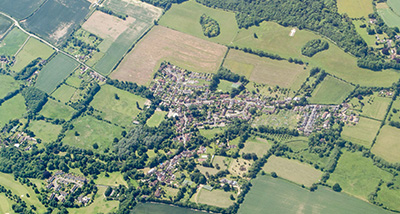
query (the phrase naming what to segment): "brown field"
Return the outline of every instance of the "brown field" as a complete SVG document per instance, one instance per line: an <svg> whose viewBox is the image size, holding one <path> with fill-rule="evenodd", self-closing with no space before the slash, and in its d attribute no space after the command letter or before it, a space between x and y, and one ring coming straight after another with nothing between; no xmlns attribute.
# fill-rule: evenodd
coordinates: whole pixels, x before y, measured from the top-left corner
<svg viewBox="0 0 400 214"><path fill-rule="evenodd" d="M173 30L160 26L155 26L136 46L125 58L121 63L115 72L111 74L111 78L127 81L131 81L140 84L146 84L150 82L153 76L152 74L162 61L168 61L176 65L189 70L197 72L217 72L227 48L224 46L210 42Z"/></svg>

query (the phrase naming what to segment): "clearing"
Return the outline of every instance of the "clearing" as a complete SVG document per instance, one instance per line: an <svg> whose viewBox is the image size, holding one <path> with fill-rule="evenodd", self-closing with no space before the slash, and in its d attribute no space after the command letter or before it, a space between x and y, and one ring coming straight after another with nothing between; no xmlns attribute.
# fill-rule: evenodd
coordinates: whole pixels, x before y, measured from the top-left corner
<svg viewBox="0 0 400 214"><path fill-rule="evenodd" d="M319 104L341 104L354 89L355 87L341 80L335 78L331 76L326 76L324 80L318 85L314 91L313 90L312 96L309 100L310 103Z"/></svg>
<svg viewBox="0 0 400 214"><path fill-rule="evenodd" d="M399 143L400 135L400 129L388 125L384 125L386 126L383 126L372 149L372 152L377 155L383 158L387 161L390 162L399 162L400 164L400 154L399 156L400 148L400 141Z"/></svg>
<svg viewBox="0 0 400 214"><path fill-rule="evenodd" d="M168 114L167 112L156 110L152 116L147 120L147 125L151 127L157 127L165 120L164 116Z"/></svg>
<svg viewBox="0 0 400 214"><path fill-rule="evenodd" d="M371 146L372 142L376 135L380 127L381 123L381 122L367 118L363 117L360 117L360 119L357 125L345 125L341 134L342 138L348 141L362 145L368 148Z"/></svg>

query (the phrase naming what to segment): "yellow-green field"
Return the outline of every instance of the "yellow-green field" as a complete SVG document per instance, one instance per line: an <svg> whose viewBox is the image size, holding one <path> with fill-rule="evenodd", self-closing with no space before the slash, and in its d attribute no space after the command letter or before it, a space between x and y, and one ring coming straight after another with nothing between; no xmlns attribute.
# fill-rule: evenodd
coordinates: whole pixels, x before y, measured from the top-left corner
<svg viewBox="0 0 400 214"><path fill-rule="evenodd" d="M53 100L49 99L48 101L43 108L40 113L41 114L46 117L48 118L61 119L67 120L70 119L74 111L71 107L68 106Z"/></svg>
<svg viewBox="0 0 400 214"><path fill-rule="evenodd" d="M39 57L43 59L47 59L53 54L54 50L50 47L46 45L38 40L33 38L30 38L23 48L18 54L16 57L16 62L12 69L13 70L17 72L21 71L22 69L35 59Z"/></svg>
<svg viewBox="0 0 400 214"><path fill-rule="evenodd" d="M109 176L107 177L105 176L105 172L102 172L95 181L96 184L112 186L117 186L121 185L128 186L127 182L124 180L122 174L119 172L108 173Z"/></svg>
<svg viewBox="0 0 400 214"><path fill-rule="evenodd" d="M0 107L0 126L2 126L7 123L8 123L9 120L21 118L26 112L25 100L24 99L22 95L18 94L18 95L7 101L3 103Z"/></svg>
<svg viewBox="0 0 400 214"><path fill-rule="evenodd" d="M56 125L49 123L46 122L42 120L38 120L40 121L31 121L29 126L29 130L33 131L36 136L36 138L39 138L45 142L50 142L55 141L62 128L60 125Z"/></svg>
<svg viewBox="0 0 400 214"><path fill-rule="evenodd" d="M371 146L372 142L376 135L380 127L381 123L381 122L374 120L362 117L361 117L357 125L346 125L343 129L341 135L344 139L364 146L368 148Z"/></svg>
<svg viewBox="0 0 400 214"><path fill-rule="evenodd" d="M161 122L165 120L165 118L164 118L167 114L167 112L159 111L155 111L153 115L147 120L147 125L151 127L158 127L161 123Z"/></svg>
<svg viewBox="0 0 400 214"><path fill-rule="evenodd" d="M349 17L354 18L358 18L363 17L368 18L368 14L373 13L373 9L372 0L337 0L337 4L339 11L340 14L346 13Z"/></svg>
<svg viewBox="0 0 400 214"><path fill-rule="evenodd" d="M321 104L339 104L343 102L349 94L353 91L355 87L343 81L330 76L327 76L315 89L312 94L312 96L309 101L310 103Z"/></svg>
<svg viewBox="0 0 400 214"><path fill-rule="evenodd" d="M271 148L271 144L266 140L261 138L256 137L252 137L245 142L245 145L241 152L246 153L254 153L260 158L267 153L270 148Z"/></svg>
<svg viewBox="0 0 400 214"><path fill-rule="evenodd" d="M213 206L221 207L226 208L232 205L233 205L234 201L230 199L230 195L233 194L229 192L225 192L222 190L214 190L210 191L203 189L201 189L197 196L197 202L201 204L205 204Z"/></svg>
<svg viewBox="0 0 400 214"><path fill-rule="evenodd" d="M0 75L0 99L6 96L8 93L13 91L19 88L19 83L14 80L13 77L6 75Z"/></svg>
<svg viewBox="0 0 400 214"><path fill-rule="evenodd" d="M389 162L399 162L400 164L400 140L399 142L400 136L400 129L388 125L384 125L386 126L383 126L377 138L377 140L372 149L372 152L377 155L383 158Z"/></svg>
<svg viewBox="0 0 400 214"><path fill-rule="evenodd" d="M71 98L74 94L76 90L76 89L72 87L65 84L62 84L57 90L52 93L52 97L53 96L57 99L63 103L67 103Z"/></svg>

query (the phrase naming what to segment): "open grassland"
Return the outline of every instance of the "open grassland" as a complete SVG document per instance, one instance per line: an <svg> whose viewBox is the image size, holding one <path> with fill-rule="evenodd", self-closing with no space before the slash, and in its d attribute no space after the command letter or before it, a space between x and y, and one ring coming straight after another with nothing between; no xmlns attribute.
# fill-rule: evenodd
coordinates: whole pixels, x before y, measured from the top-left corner
<svg viewBox="0 0 400 214"><path fill-rule="evenodd" d="M0 99L5 97L8 93L13 91L19 88L19 83L14 80L11 76L5 75L0 75Z"/></svg>
<svg viewBox="0 0 400 214"><path fill-rule="evenodd" d="M22 95L18 94L18 95L7 101L3 103L0 107L0 127L1 127L6 124L10 120L20 118L25 114L26 110L25 101Z"/></svg>
<svg viewBox="0 0 400 214"><path fill-rule="evenodd" d="M215 137L216 134L223 133L224 129L225 128L221 128L217 127L218 128L206 129L200 129L200 134L208 139L210 139L214 137Z"/></svg>
<svg viewBox="0 0 400 214"><path fill-rule="evenodd" d="M355 87L345 82L330 76L327 76L316 88L313 92L311 97L309 101L311 102L309 103L324 104L339 104L343 102L349 94L353 91Z"/></svg>
<svg viewBox="0 0 400 214"><path fill-rule="evenodd" d="M60 125L56 125L46 122L42 120L38 120L40 121L31 121L28 129L32 131L36 136L36 138L40 138L43 142L50 142L55 141L62 128Z"/></svg>
<svg viewBox="0 0 400 214"><path fill-rule="evenodd" d="M112 186L119 186L120 184L126 186L128 186L127 182L123 179L123 175L119 172L108 173L108 175L110 176L106 177L104 172L102 172L95 181L96 184Z"/></svg>
<svg viewBox="0 0 400 214"><path fill-rule="evenodd" d="M213 73L218 70L227 48L224 46L213 43L176 31L160 26L156 26L147 34L125 58L115 72L110 76L116 79L134 82L141 84L146 84L152 81L154 69L155 71L163 60L168 61L176 65L189 70L197 72L206 72Z"/></svg>
<svg viewBox="0 0 400 214"><path fill-rule="evenodd" d="M198 169L203 175L207 175L207 173L210 175L214 175L218 173L221 170L219 170L215 168L209 167L205 167L201 165L196 165L196 169Z"/></svg>
<svg viewBox="0 0 400 214"><path fill-rule="evenodd" d="M179 31L185 33L204 39L222 44L229 44L232 42L238 31L238 28L234 13L221 10L217 9L210 8L202 5L193 0L178 4L174 4L166 13L160 20L159 24ZM203 34L202 26L200 24L200 17L205 14L216 20L218 22L220 29L220 33L218 36L209 38Z"/></svg>
<svg viewBox="0 0 400 214"><path fill-rule="evenodd" d="M224 66L231 70L233 72L242 75L246 76L248 79L257 83L263 83L274 86L277 85L281 87L289 88L293 88L295 90L299 89L300 85L304 82L308 75L308 72L304 68L304 66L297 65L286 61L273 60L268 58L261 57L251 54L245 53L241 51L235 50L230 50L224 62Z"/></svg>
<svg viewBox="0 0 400 214"><path fill-rule="evenodd" d="M400 164L400 129L388 125L384 125L386 126L383 126L377 138L377 140L372 149L372 152L377 155L383 158L389 162L399 162Z"/></svg>
<svg viewBox="0 0 400 214"><path fill-rule="evenodd" d="M343 129L342 133L341 134L342 138L351 142L359 144L364 146L368 148L371 146L372 142L376 135L380 127L381 123L381 122L374 120L362 117L361 117L357 125L346 125Z"/></svg>
<svg viewBox="0 0 400 214"><path fill-rule="evenodd" d="M15 18L19 20L23 19L27 17L40 7L40 5L46 0L17 0L19 1L11 0L1 0L0 3L0 11L6 13Z"/></svg>
<svg viewBox="0 0 400 214"><path fill-rule="evenodd" d="M372 0L338 0L337 3L339 13L343 14L346 13L349 17L354 18L358 18L363 17L368 18L368 14L373 13L373 9Z"/></svg>
<svg viewBox="0 0 400 214"><path fill-rule="evenodd" d="M232 205L233 205L234 201L230 199L230 195L233 193L222 191L224 190L214 190L210 191L203 189L201 189L197 196L197 202L201 204L205 204L213 206L226 208Z"/></svg>
<svg viewBox="0 0 400 214"><path fill-rule="evenodd" d="M70 86L63 84L57 89L57 90L52 93L53 98L54 97L63 103L67 103L71 98L74 94L76 90L76 89Z"/></svg>
<svg viewBox="0 0 400 214"><path fill-rule="evenodd" d="M400 209L400 202L399 204L400 198L400 189L396 189L399 187L393 189L389 189L386 184L384 184L381 186L381 190L378 192L378 196L376 200L377 202L381 203L385 206L390 208L391 209L399 211Z"/></svg>
<svg viewBox="0 0 400 214"><path fill-rule="evenodd" d="M61 119L68 120L70 119L72 115L74 110L70 107L68 106L53 100L52 101L50 98L41 111L40 114L48 118Z"/></svg>
<svg viewBox="0 0 400 214"><path fill-rule="evenodd" d="M12 25L14 23L11 20L6 17L2 15L0 15L0 38L1 40L3 36Z"/></svg>
<svg viewBox="0 0 400 214"><path fill-rule="evenodd" d="M392 179L392 175L387 172L382 170L373 164L373 160L368 158L363 157L361 153L344 152L341 156L339 160L338 164L334 172L329 177L328 184L332 185L338 183L342 187L343 191L360 198L367 200L369 194L373 192L381 179L385 181L389 181Z"/></svg>
<svg viewBox="0 0 400 214"><path fill-rule="evenodd" d="M147 120L147 125L151 127L158 127L161 123L162 122L165 120L165 115L167 115L167 112L159 111L155 111L153 115Z"/></svg>
<svg viewBox="0 0 400 214"><path fill-rule="evenodd" d="M252 181L253 186L250 191L246 196L244 202L240 207L238 214L263 214L269 211L273 213L341 213L364 214L391 213L366 202L342 193L338 193L324 187L319 187L317 191L311 192L294 184L281 179L274 179L269 176L261 176Z"/></svg>
<svg viewBox="0 0 400 214"><path fill-rule="evenodd" d="M253 125L255 126L262 125L268 125L276 127L285 127L293 129L297 127L298 117L299 117L296 113L296 112L288 110L289 111L282 110L277 113L269 115L265 114L261 115L261 116L256 118L254 121Z"/></svg>
<svg viewBox="0 0 400 214"><path fill-rule="evenodd" d="M89 149L93 149L92 144L97 143L99 147L97 151L102 151L106 148L109 148L115 137L120 137L122 130L120 127L98 120L91 116L84 116L74 120L73 124L74 128L66 132L63 142L69 145L74 146L78 148Z"/></svg>
<svg viewBox="0 0 400 214"><path fill-rule="evenodd" d="M146 101L146 99L128 92L121 90L109 85L104 85L101 89L95 96L91 104L94 108L101 111L101 116L105 119L117 124L124 126L130 125L135 117L139 114L141 110L137 108L137 102L140 108L143 108Z"/></svg>
<svg viewBox="0 0 400 214"><path fill-rule="evenodd" d="M75 68L79 65L76 61L69 57L63 54L59 54L55 57L43 68L39 74L35 87L49 94L54 91L59 84L74 71Z"/></svg>
<svg viewBox="0 0 400 214"><path fill-rule="evenodd" d="M15 64L11 69L17 72L19 72L32 61L39 57L43 59L48 59L53 53L54 52L52 48L48 46L36 39L32 38L30 38L23 48L18 54L16 57L16 62Z"/></svg>
<svg viewBox="0 0 400 214"><path fill-rule="evenodd" d="M204 212L200 211L191 210L191 209L173 206L165 204L148 203L142 204L143 203L139 204L133 208L133 213L138 214L172 214L170 213L179 214L204 214Z"/></svg>
<svg viewBox="0 0 400 214"><path fill-rule="evenodd" d="M275 156L271 156L268 160L266 164L262 169L268 173L275 172L278 176L296 183L306 185L304 186L310 187L313 183L317 183L322 176L322 172L305 163L302 163L296 160L292 160Z"/></svg>
<svg viewBox="0 0 400 214"><path fill-rule="evenodd" d="M47 0L33 16L29 17L26 21L22 23L26 28L35 33L55 44L58 45L78 27L84 19L89 12L90 3L85 0L68 0L68 3L64 1L60 0Z"/></svg>
<svg viewBox="0 0 400 214"><path fill-rule="evenodd" d="M278 54L283 57L287 58L291 57L301 59L309 63L309 67L321 67L330 73L355 84L359 84L363 86L391 86L394 81L400 78L400 74L393 70L386 70L382 72L377 72L357 67L357 58L356 58L348 54L332 43L329 43L329 49L319 53L310 58L302 55L301 50L305 43L313 39L317 39L321 37L307 30L297 30L293 37L289 36L292 29L291 27L284 27L272 22L262 22L259 27L255 26L245 29L240 29L238 34L233 43L235 45L241 47L245 47L262 50L272 53ZM254 33L256 33L258 38L254 38Z"/></svg>
<svg viewBox="0 0 400 214"><path fill-rule="evenodd" d="M389 103L390 105L391 100L390 98L382 97L379 96L375 93L374 95L365 97L364 98L361 102L365 104L362 108L362 112L359 114L369 117L374 118L379 120L383 120L385 116L388 109Z"/></svg>
<svg viewBox="0 0 400 214"><path fill-rule="evenodd" d="M80 208L70 208L68 209L68 213L72 214L91 213L112 213L117 211L119 206L119 202L115 200L106 200L106 197L104 196L105 190L106 192L106 187L97 187L98 191L94 199L94 202L87 206Z"/></svg>
<svg viewBox="0 0 400 214"><path fill-rule="evenodd" d="M0 212L3 213L13 213L12 206L15 202L11 200L7 197L6 198L5 193L1 193L0 196Z"/></svg>
<svg viewBox="0 0 400 214"><path fill-rule="evenodd" d="M400 15L400 1L394 0L388 0L387 3L390 8L398 15Z"/></svg>
<svg viewBox="0 0 400 214"><path fill-rule="evenodd" d="M14 27L1 42L0 45L0 55L10 56L14 56L20 48L24 43L28 37L28 35L26 34L18 28Z"/></svg>
<svg viewBox="0 0 400 214"><path fill-rule="evenodd" d="M400 27L400 13L399 15L395 13L389 8L380 8L378 9L377 10L378 14L380 15L386 24L390 27Z"/></svg>
<svg viewBox="0 0 400 214"><path fill-rule="evenodd" d="M267 153L270 148L271 148L271 144L266 140L261 138L255 137L253 137L246 141L244 148L241 151L241 152L246 153L254 153L260 158Z"/></svg>

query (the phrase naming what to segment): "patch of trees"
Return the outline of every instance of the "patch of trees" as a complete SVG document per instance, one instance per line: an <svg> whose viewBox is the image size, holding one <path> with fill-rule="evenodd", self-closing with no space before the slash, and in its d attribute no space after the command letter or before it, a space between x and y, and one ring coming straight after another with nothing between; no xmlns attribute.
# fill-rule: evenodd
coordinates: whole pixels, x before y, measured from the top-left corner
<svg viewBox="0 0 400 214"><path fill-rule="evenodd" d="M311 57L317 53L328 49L329 47L329 46L328 42L320 39L309 40L303 47L302 46L301 53L306 56Z"/></svg>
<svg viewBox="0 0 400 214"><path fill-rule="evenodd" d="M30 112L35 113L39 112L46 103L48 99L48 97L46 93L34 87L27 87L29 88L25 88L22 92L22 94L25 99L25 104Z"/></svg>
<svg viewBox="0 0 400 214"><path fill-rule="evenodd" d="M200 16L200 23L202 27L203 33L205 36L209 37L209 38L218 36L220 33L220 28L218 23L216 20L205 14L202 14L201 18Z"/></svg>
<svg viewBox="0 0 400 214"><path fill-rule="evenodd" d="M257 127L258 132L262 133L273 134L285 134L293 136L299 136L299 132L295 129L290 129L285 127L281 127L275 128L271 126L267 125L261 125Z"/></svg>
<svg viewBox="0 0 400 214"><path fill-rule="evenodd" d="M127 20L125 19L129 16L125 14L119 14L111 10L111 9L100 6L97 9L100 11L108 14L119 18L125 20Z"/></svg>
<svg viewBox="0 0 400 214"><path fill-rule="evenodd" d="M37 58L30 63L18 73L14 76L14 79L17 80L25 80L32 76L35 72L41 69L41 65L40 67L39 64L41 60L41 58Z"/></svg>
<svg viewBox="0 0 400 214"><path fill-rule="evenodd" d="M6 101L12 98L18 94L23 88L23 85L22 87L14 91L8 93L5 97L0 99L0 106Z"/></svg>
<svg viewBox="0 0 400 214"><path fill-rule="evenodd" d="M154 6L162 8L166 10L169 10L172 4L175 3L179 4L184 2L187 0L141 0L144 2L154 5Z"/></svg>
<svg viewBox="0 0 400 214"><path fill-rule="evenodd" d="M237 94L244 90L244 86L242 85L246 85L249 81L250 80L247 80L245 76L241 76L232 72L228 69L222 67L219 70L213 77L209 87L211 91L215 91L217 89L220 82L220 80L224 80L232 82L241 82L242 84L239 88L235 89L237 88L232 89L232 93L234 89L239 90L235 92Z"/></svg>
<svg viewBox="0 0 400 214"><path fill-rule="evenodd" d="M250 48L241 48L237 46L227 46L230 48L238 50L242 50L244 52L257 55L257 56L264 57L276 60L283 60L286 59L282 57L277 54L274 54L270 53L260 50L254 50Z"/></svg>
<svg viewBox="0 0 400 214"><path fill-rule="evenodd" d="M121 81L117 80L107 79L106 84L112 85L113 86L119 89L127 91L134 94L151 100L152 99L154 98L153 94L148 88L144 86L140 86L135 83L125 81Z"/></svg>
<svg viewBox="0 0 400 214"><path fill-rule="evenodd" d="M73 103L71 106L78 111L74 112L71 118L71 120L72 120L79 117L81 114L87 110L88 106L93 99L94 97L101 88L97 83L92 83L89 87L89 89L84 97L85 98L81 100L76 103Z"/></svg>
<svg viewBox="0 0 400 214"><path fill-rule="evenodd" d="M400 129L400 122L394 121L390 121L389 125Z"/></svg>

